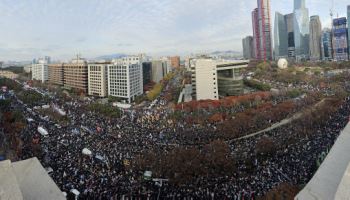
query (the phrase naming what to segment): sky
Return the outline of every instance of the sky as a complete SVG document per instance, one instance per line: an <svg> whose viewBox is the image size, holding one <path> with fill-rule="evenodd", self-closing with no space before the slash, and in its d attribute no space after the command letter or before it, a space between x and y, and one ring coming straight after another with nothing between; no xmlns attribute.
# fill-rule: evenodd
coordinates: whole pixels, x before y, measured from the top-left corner
<svg viewBox="0 0 350 200"><path fill-rule="evenodd" d="M183 55L191 53L202 53L220 50L227 50L242 51L242 38L252 34L251 12L256 6L256 0L0 0L0 60L6 61L11 60L19 61L27 60L48 55L54 60L63 60L72 58L78 53L87 58L93 58L98 56L118 53L131 54L145 53L152 56L171 55ZM310 15L320 15L323 25L330 25L329 11L332 0L306 0L306 5L310 11ZM293 9L293 0L271 0L272 26L274 22L275 10L284 14L291 13ZM346 6L350 4L349 0L336 0L335 11L341 16L346 16Z"/></svg>

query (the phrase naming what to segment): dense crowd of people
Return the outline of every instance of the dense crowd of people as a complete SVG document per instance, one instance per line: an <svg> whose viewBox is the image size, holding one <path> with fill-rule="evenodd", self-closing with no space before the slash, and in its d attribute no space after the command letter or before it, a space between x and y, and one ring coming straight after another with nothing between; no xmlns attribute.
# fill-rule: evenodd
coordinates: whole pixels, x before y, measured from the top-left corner
<svg viewBox="0 0 350 200"><path fill-rule="evenodd" d="M70 121L69 125L62 126L41 116L34 110L28 107L14 97L11 105L21 110L27 119L32 119L22 133L23 148L21 159L37 156L45 168L50 169L50 175L62 191L67 193L70 199L72 188L80 192L79 199L236 199L255 199L281 183L289 182L295 185L304 184L308 182L317 168L316 164L317 156L331 148L338 135L348 122L350 111L350 99L346 98L338 110L325 120L312 126L312 133L306 137L296 134L300 127L292 123L251 138L233 141L229 144L233 155L237 158L238 169L233 176L218 176L214 178L202 177L194 182L177 186L163 176L164 181L145 179L143 171L135 171L131 166L136 156L150 150L157 152L168 151L174 148L173 144L179 147L195 144L194 142L210 141L212 136L211 131L215 130L214 124L199 128L194 125L185 125L181 122L174 122L168 118L170 112L166 106L167 102L162 95L153 102L153 107L144 107L123 112L123 117L114 119L108 119L85 109L89 101L72 100L68 102L58 97L52 98L50 103L57 105L67 112L67 116ZM255 153L255 147L259 138L268 136L283 147L263 159ZM44 127L50 135L46 136L40 135L37 130L38 125ZM83 148L92 152L86 155L82 153ZM295 143L288 143L292 138ZM251 163L248 168L247 161Z"/></svg>

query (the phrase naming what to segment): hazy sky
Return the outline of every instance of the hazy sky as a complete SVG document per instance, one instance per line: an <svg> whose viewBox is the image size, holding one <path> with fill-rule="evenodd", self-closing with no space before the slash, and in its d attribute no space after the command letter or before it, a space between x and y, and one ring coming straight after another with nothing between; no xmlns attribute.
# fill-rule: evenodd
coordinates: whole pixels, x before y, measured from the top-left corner
<svg viewBox="0 0 350 200"><path fill-rule="evenodd" d="M158 55L177 54L182 55L193 52L204 52L218 50L232 50L241 51L241 40L244 36L252 34L251 21L251 10L256 7L256 0L0 0L0 60L30 60L35 57L48 55L55 59L68 59L79 53L86 57L91 58L101 55L119 53L146 53L152 55ZM330 24L329 10L332 0L306 0L311 15L317 14L321 16L321 22ZM271 13L273 17L276 10L284 14L293 12L293 0L271 0ZM335 0L336 4L335 10L342 16L346 16L346 7L350 0Z"/></svg>

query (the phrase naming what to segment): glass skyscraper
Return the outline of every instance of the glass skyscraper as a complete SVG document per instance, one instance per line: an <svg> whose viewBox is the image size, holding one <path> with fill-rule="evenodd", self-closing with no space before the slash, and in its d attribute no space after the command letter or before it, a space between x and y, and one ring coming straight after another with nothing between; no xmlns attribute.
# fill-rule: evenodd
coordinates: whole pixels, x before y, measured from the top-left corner
<svg viewBox="0 0 350 200"><path fill-rule="evenodd" d="M321 42L321 46L322 52L321 50L322 56L322 60L329 61L333 59L332 50L332 33L330 29L328 28L324 28L322 32Z"/></svg>
<svg viewBox="0 0 350 200"><path fill-rule="evenodd" d="M294 34L294 13L290 13L290 14L285 15L285 19L287 28L288 42L288 58L294 59L295 57L295 51Z"/></svg>
<svg viewBox="0 0 350 200"><path fill-rule="evenodd" d="M295 54L297 61L303 60L307 60L309 57L309 11L305 6L305 0L294 0L294 34L295 50Z"/></svg>
<svg viewBox="0 0 350 200"><path fill-rule="evenodd" d="M288 39L287 26L285 16L281 14L278 12L277 11L275 15L274 34L274 41L275 59L277 60L280 58L287 58L288 56Z"/></svg>
<svg viewBox="0 0 350 200"><path fill-rule="evenodd" d="M349 60L350 58L350 5L348 5L348 46Z"/></svg>

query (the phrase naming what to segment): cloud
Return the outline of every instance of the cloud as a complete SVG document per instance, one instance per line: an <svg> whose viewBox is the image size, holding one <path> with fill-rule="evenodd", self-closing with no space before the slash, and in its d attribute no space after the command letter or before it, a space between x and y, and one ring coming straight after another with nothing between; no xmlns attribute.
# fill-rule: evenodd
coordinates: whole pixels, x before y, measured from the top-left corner
<svg viewBox="0 0 350 200"><path fill-rule="evenodd" d="M68 59L79 52L86 56L95 57L99 55L121 52L137 53L144 52L153 55L168 53L181 55L198 51L202 52L206 50L241 50L241 38L252 34L251 12L256 6L256 0L149 0L145 1L137 0L35 0L28 1L13 0L0 0L1 19L0 42L8 45L0 45L3 48L0 55L0 59L7 60L31 59L46 54L56 59ZM330 5L329 1L306 0L311 15L319 14L322 22L326 23L329 18L329 9ZM286 14L293 12L293 0L281 0L277 1L271 0L271 23L273 24L275 10ZM335 7L336 12L344 14L349 0L337 0Z"/></svg>

